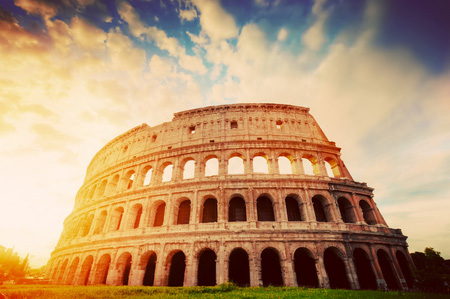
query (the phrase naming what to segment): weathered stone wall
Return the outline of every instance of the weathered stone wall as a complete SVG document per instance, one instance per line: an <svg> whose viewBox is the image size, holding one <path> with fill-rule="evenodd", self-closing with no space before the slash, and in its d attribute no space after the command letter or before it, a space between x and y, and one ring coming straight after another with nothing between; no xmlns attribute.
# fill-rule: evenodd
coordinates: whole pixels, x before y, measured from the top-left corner
<svg viewBox="0 0 450 299"><path fill-rule="evenodd" d="M115 138L97 153L89 165L85 180L76 197L74 211L65 219L63 232L48 264L47 275L55 283L74 284L187 285L220 284L231 279L241 284L257 285L280 284L291 286L310 285L326 287L371 288L383 287L407 289L411 279L408 267L411 262L405 238L400 230L388 228L373 199L372 189L353 180L340 157L340 149L327 139L307 108L273 104L237 104L202 108L176 113L172 121L153 127L143 124ZM262 157L268 168L263 174L254 162ZM228 166L232 158L240 162L238 172ZM310 164L314 173L305 174L305 163ZM283 156L290 166L279 166ZM211 161L217 163L217 169L210 166Z"/></svg>

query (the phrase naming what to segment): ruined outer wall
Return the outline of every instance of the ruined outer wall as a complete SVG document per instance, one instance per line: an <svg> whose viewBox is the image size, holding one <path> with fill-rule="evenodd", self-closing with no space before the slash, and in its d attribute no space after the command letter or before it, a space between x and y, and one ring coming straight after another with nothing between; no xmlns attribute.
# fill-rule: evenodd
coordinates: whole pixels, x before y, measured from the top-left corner
<svg viewBox="0 0 450 299"><path fill-rule="evenodd" d="M326 248L333 248L344 262L350 288L360 288L353 257L354 250L361 247L366 253L379 286L386 283L376 255L379 250L386 251L399 288L408 288L396 257L398 251L409 259L406 241L400 230L388 228L373 199L373 190L364 183L355 183L340 157L340 149L327 139L307 108L287 105L267 104L237 104L201 108L176 113L172 121L153 127L143 124L117 137L102 148L94 157L88 167L85 180L76 197L74 209L64 222L64 230L48 264L48 276L55 283L80 284L123 284L124 256L132 257L128 284L142 285L150 252L156 254L154 285L168 285L172 255L181 250L186 255L184 285L197 285L199 256L207 248L216 254L216 284L228 281L230 252L240 247L249 254L250 286L262 285L261 253L267 248L273 249L279 255L284 285L296 286L298 282L294 262L294 253L300 248L308 249L314 260L320 286L331 287L323 257ZM236 222L229 221L230 200L235 197L244 199L246 221ZM274 221L260 221L257 203L261 197L269 198L273 209ZM296 199L301 217L300 221L288 221L289 209L285 203L288 196ZM205 223L205 203L207 199L216 199L217 213L215 221ZM233 157L241 157L245 172L238 174L228 174L228 160ZM177 224L181 202L190 201L189 224ZM268 173L255 173L253 161L258 156L267 160ZM290 160L291 174L281 174L277 161L280 156ZM206 164L211 158L218 159L218 172L210 176L206 171ZM183 175L186 162L195 160L194 177L186 179ZM162 224L155 227L158 206L165 203L165 212ZM314 197L324 211L325 222L319 217L313 203ZM173 168L171 179L163 182L163 172L171 164ZM314 174L305 174L304 162L312 164ZM332 178L327 174L326 162L333 171ZM368 205L364 212L361 204L362 200ZM107 271L102 266L108 258ZM152 180L146 182L150 172ZM107 275L104 282L101 275Z"/></svg>

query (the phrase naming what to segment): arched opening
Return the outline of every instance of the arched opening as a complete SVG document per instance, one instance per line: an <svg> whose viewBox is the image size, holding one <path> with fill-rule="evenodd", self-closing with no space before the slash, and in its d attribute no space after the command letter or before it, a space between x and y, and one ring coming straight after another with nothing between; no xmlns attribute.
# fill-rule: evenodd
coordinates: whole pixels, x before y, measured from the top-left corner
<svg viewBox="0 0 450 299"><path fill-rule="evenodd" d="M315 261L312 254L308 249L304 248L298 248L294 254L294 263L298 286L301 286L317 288L319 286L317 272L316 268Z"/></svg>
<svg viewBox="0 0 450 299"><path fill-rule="evenodd" d="M228 274L229 281L231 281L238 285L238 286L243 287L250 285L249 257L246 251L241 248L235 248L231 253L229 259L229 276Z"/></svg>
<svg viewBox="0 0 450 299"><path fill-rule="evenodd" d="M304 171L306 175L317 175L319 174L317 165L317 161L316 158L310 155L306 155L301 158Z"/></svg>
<svg viewBox="0 0 450 299"><path fill-rule="evenodd" d="M103 180L99 186L98 191L97 189L97 193L98 195L96 196L100 197L104 195L107 184L107 180Z"/></svg>
<svg viewBox="0 0 450 299"><path fill-rule="evenodd" d="M401 251L397 251L396 253L396 257L404 277L409 288L410 289L414 288L413 287L413 279L412 277L410 264L408 262L405 256Z"/></svg>
<svg viewBox="0 0 450 299"><path fill-rule="evenodd" d="M237 174L244 174L244 162L243 158L239 155L238 155L231 157L228 161L228 174L232 175Z"/></svg>
<svg viewBox="0 0 450 299"><path fill-rule="evenodd" d="M209 158L209 159L205 161L205 177L218 175L219 163L218 159L215 157L211 158Z"/></svg>
<svg viewBox="0 0 450 299"><path fill-rule="evenodd" d="M216 285L216 254L210 249L205 249L201 254L199 258L198 269L198 286L212 286Z"/></svg>
<svg viewBox="0 0 450 299"><path fill-rule="evenodd" d="M247 221L246 214L246 209L245 202L242 198L238 197L234 197L230 200L229 204L229 208L228 212L229 216L229 222Z"/></svg>
<svg viewBox="0 0 450 299"><path fill-rule="evenodd" d="M77 256L72 262L69 268L67 277L66 278L65 283L69 285L70 285L74 282L73 281L75 274L77 268L79 263L79 259Z"/></svg>
<svg viewBox="0 0 450 299"><path fill-rule="evenodd" d="M143 184L143 186L148 186L150 184L152 176L153 168L149 166L145 168L143 172L145 174Z"/></svg>
<svg viewBox="0 0 450 299"><path fill-rule="evenodd" d="M94 198L94 196L96 189L96 185L94 185L90 191L88 196L88 200L89 198L90 200Z"/></svg>
<svg viewBox="0 0 450 299"><path fill-rule="evenodd" d="M159 204L156 210L153 226L155 227L162 226L164 222L164 217L166 204L164 202L160 204Z"/></svg>
<svg viewBox="0 0 450 299"><path fill-rule="evenodd" d="M330 284L330 288L348 289L350 288L350 284L347 277L345 265L342 259L339 251L336 248L330 247L325 250L324 255L324 261L325 267Z"/></svg>
<svg viewBox="0 0 450 299"><path fill-rule="evenodd" d="M127 190L131 189L134 183L135 175L135 171L133 170L129 170L125 175L122 180L122 190Z"/></svg>
<svg viewBox="0 0 450 299"><path fill-rule="evenodd" d="M169 278L168 285L171 286L183 286L184 282L185 268L186 267L185 260L185 256L183 252L179 251L173 255L171 262L169 274Z"/></svg>
<svg viewBox="0 0 450 299"><path fill-rule="evenodd" d="M139 227L143 209L141 204L135 204L131 209L129 213L129 214L126 227L128 229L135 229Z"/></svg>
<svg viewBox="0 0 450 299"><path fill-rule="evenodd" d="M53 268L53 272L51 276L51 278L54 282L57 277L57 275L56 277L59 267L59 266L61 262L62 261L57 261L59 262L55 265L57 266Z"/></svg>
<svg viewBox="0 0 450 299"><path fill-rule="evenodd" d="M155 273L157 256L156 255L153 251L148 258L146 265L145 272L143 280L143 285L146 286L153 286L154 284L154 277Z"/></svg>
<svg viewBox="0 0 450 299"><path fill-rule="evenodd" d="M369 258L367 254L364 250L360 248L356 248L353 253L354 262L359 283L361 289L377 289L377 285L376 278L372 269L371 263Z"/></svg>
<svg viewBox="0 0 450 299"><path fill-rule="evenodd" d="M253 159L253 171L254 173L258 173L269 174L269 166L267 157L263 154L257 154Z"/></svg>
<svg viewBox="0 0 450 299"><path fill-rule="evenodd" d="M381 269L382 273L387 285L388 289L393 290L398 290L400 289L396 278L392 268L392 264L391 260L385 250L379 249L377 252L378 263Z"/></svg>
<svg viewBox="0 0 450 299"><path fill-rule="evenodd" d="M201 223L217 222L217 200L214 198L209 198L204 202L203 207L202 219Z"/></svg>
<svg viewBox="0 0 450 299"><path fill-rule="evenodd" d="M140 206L136 213L136 215L133 228L138 228L140 224L140 221L142 213L142 208L143 210L142 206Z"/></svg>
<svg viewBox="0 0 450 299"><path fill-rule="evenodd" d="M167 182L172 180L173 166L172 164L169 164L165 166L163 170L162 181L163 182Z"/></svg>
<svg viewBox="0 0 450 299"><path fill-rule="evenodd" d="M318 222L327 222L328 220L324 207L324 202L326 202L326 199L321 196L317 195L315 196L314 196L312 200L313 204L314 211L317 223Z"/></svg>
<svg viewBox="0 0 450 299"><path fill-rule="evenodd" d="M117 185L119 180L119 176L117 173L108 184L107 187L106 194L110 194L114 192L117 188Z"/></svg>
<svg viewBox="0 0 450 299"><path fill-rule="evenodd" d="M85 220L83 224L81 236L85 236L89 233L93 220L94 216L95 215L91 214L87 216L86 216Z"/></svg>
<svg viewBox="0 0 450 299"><path fill-rule="evenodd" d="M328 157L324 159L325 163L325 166L327 170L327 174L329 177L333 177L337 178L341 177L340 171L339 170L338 163L333 159L329 157Z"/></svg>
<svg viewBox="0 0 450 299"><path fill-rule="evenodd" d="M373 210L369 204L364 200L360 200L359 205L362 212L363 213L363 217L366 223L370 225L373 225L377 224L377 223Z"/></svg>
<svg viewBox="0 0 450 299"><path fill-rule="evenodd" d="M177 224L189 224L190 218L190 208L191 204L190 200L183 200L185 201L181 202L179 207L177 220Z"/></svg>
<svg viewBox="0 0 450 299"><path fill-rule="evenodd" d="M111 258L109 254L104 254L100 259L97 266L97 270L94 279L94 284L106 284L108 274L110 266Z"/></svg>
<svg viewBox="0 0 450 299"><path fill-rule="evenodd" d="M262 251L261 257L261 267L263 286L267 286L271 285L276 286L282 286L283 284L282 272L281 267L279 254L275 249L271 248L267 248Z"/></svg>
<svg viewBox="0 0 450 299"><path fill-rule="evenodd" d="M79 277L79 284L83 285L87 285L88 283L91 270L93 261L93 257L92 256L88 256L83 263L82 266Z"/></svg>
<svg viewBox="0 0 450 299"><path fill-rule="evenodd" d="M112 212L111 216L110 227L110 231L119 230L122 222L123 214L124 210L122 207L118 207Z"/></svg>
<svg viewBox="0 0 450 299"><path fill-rule="evenodd" d="M126 252L125 252L123 253L122 253L117 262L118 276L121 280L122 285L128 285L131 268L132 257L130 253Z"/></svg>
<svg viewBox="0 0 450 299"><path fill-rule="evenodd" d="M189 160L184 164L183 173L183 179L190 179L194 178L195 174L195 160L191 159L193 160Z"/></svg>
<svg viewBox="0 0 450 299"><path fill-rule="evenodd" d="M62 283L63 277L68 263L68 259L66 259L62 265L61 269L60 270L59 276L57 280L57 283Z"/></svg>
<svg viewBox="0 0 450 299"><path fill-rule="evenodd" d="M298 200L295 197L291 196L287 196L285 199L286 209L288 220L289 221L302 221L299 204Z"/></svg>
<svg viewBox="0 0 450 299"><path fill-rule="evenodd" d="M273 209L272 202L269 197L263 196L262 196L257 199L257 207L258 221L275 221L275 218Z"/></svg>
<svg viewBox="0 0 450 299"><path fill-rule="evenodd" d="M103 232L104 227L106 220L107 215L107 211L105 210L101 212L97 219L96 226L94 230L94 234L98 234Z"/></svg>
<svg viewBox="0 0 450 299"><path fill-rule="evenodd" d="M352 204L351 204L347 198L341 197L338 199L338 203L339 209L343 222L348 223L354 223L356 222L356 218L354 212Z"/></svg>
<svg viewBox="0 0 450 299"><path fill-rule="evenodd" d="M294 174L293 167L292 157L288 156L279 156L278 159L279 173L282 174Z"/></svg>

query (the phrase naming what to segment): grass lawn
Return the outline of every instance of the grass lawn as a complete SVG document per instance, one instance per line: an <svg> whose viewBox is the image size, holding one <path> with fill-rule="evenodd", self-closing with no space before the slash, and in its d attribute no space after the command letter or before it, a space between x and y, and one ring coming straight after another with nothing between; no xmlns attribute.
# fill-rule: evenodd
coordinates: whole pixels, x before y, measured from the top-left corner
<svg viewBox="0 0 450 299"><path fill-rule="evenodd" d="M416 293L369 291L336 290L326 289L309 289L289 287L271 287L241 288L226 284L221 286L211 287L146 287L138 286L134 287L128 286L59 286L37 285L10 285L0 286L0 293L4 295L8 299L82 299L86 298L99 299L108 299L112 298L116 299L127 298L139 299L148 298L399 298L449 298L448 295L444 295L423 293Z"/></svg>

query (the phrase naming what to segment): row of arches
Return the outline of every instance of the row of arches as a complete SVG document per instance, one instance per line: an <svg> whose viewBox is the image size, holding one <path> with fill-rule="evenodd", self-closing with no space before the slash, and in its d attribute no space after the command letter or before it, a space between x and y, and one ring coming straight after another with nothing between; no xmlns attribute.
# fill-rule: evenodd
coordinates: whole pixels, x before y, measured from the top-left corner
<svg viewBox="0 0 450 299"><path fill-rule="evenodd" d="M356 223L365 223L369 225L378 224L376 211L367 200L363 199L356 200L342 196L336 200L331 200L320 194L314 195L310 201L304 201L298 194L290 194L281 201L276 201L270 194L262 193L253 203L240 194L234 194L223 207L214 196L210 195L204 197L196 207L188 197L182 197L172 203L171 207L163 200L157 200L151 204L136 203L130 207L120 205L113 207L108 212L107 208L97 212L93 211L73 220L67 225L67 229L63 235L66 240L85 236L89 234L93 235L107 232L148 227L159 227L165 225L179 225L193 223L208 223L219 222L219 214L227 214L227 218L222 220L230 222L245 222L251 219L262 222L275 221L299 222L304 221ZM197 219L193 219L192 212L195 208L199 211Z"/></svg>
<svg viewBox="0 0 450 299"><path fill-rule="evenodd" d="M184 158L177 168L171 161L167 161L159 163L153 163L140 167L126 170L123 175L117 173L94 184L89 188L85 189L80 195L81 200L87 201L117 192L129 190L134 188L145 187L153 184L157 184L174 180L178 181L200 177L210 177L219 175L222 166L218 156L214 155L209 155L198 165L193 157ZM223 171L224 174L235 175L251 173L270 174L276 173L281 174L300 174L335 177L338 178L342 176L340 168L336 159L330 156L320 159L311 154L304 154L299 158L287 153L280 153L275 159L263 152L257 152L250 159L246 159L242 154L237 152L230 155L226 161L227 169ZM159 164L154 171L154 164Z"/></svg>
<svg viewBox="0 0 450 299"><path fill-rule="evenodd" d="M219 268L220 259L218 252L211 248L203 248L192 256L187 256L183 250L172 250L161 262L155 251L146 251L142 255L133 257L129 251L122 252L113 265L111 254L107 253L101 255L94 266L94 258L90 254L80 265L80 258L75 256L69 265L69 259L65 259L60 266L60 260L52 270L51 279L55 284L76 284L80 285L95 284L122 285L137 285L152 286L156 285L177 286L189 285L212 286L219 284L219 280L231 281L240 286L269 285L277 286L292 285L311 287L323 287L349 289L353 288L368 289L387 288L391 290L400 290L405 287L412 288L413 284L410 267L405 255L400 249L396 251L395 258L390 256L389 251L381 248L376 251L375 256L371 257L371 253L360 247L356 247L348 256L339 248L332 246L326 248L321 256L314 255L310 249L305 247L297 248L290 259L284 259L278 248L269 246L265 248L255 257L245 249L241 247L234 247L225 259L224 276L220 273ZM188 272L194 275L195 279L190 281L186 276ZM384 279L384 285L379 285L377 278L380 282ZM402 285L403 280L407 286ZM357 282L353 279L357 276Z"/></svg>

